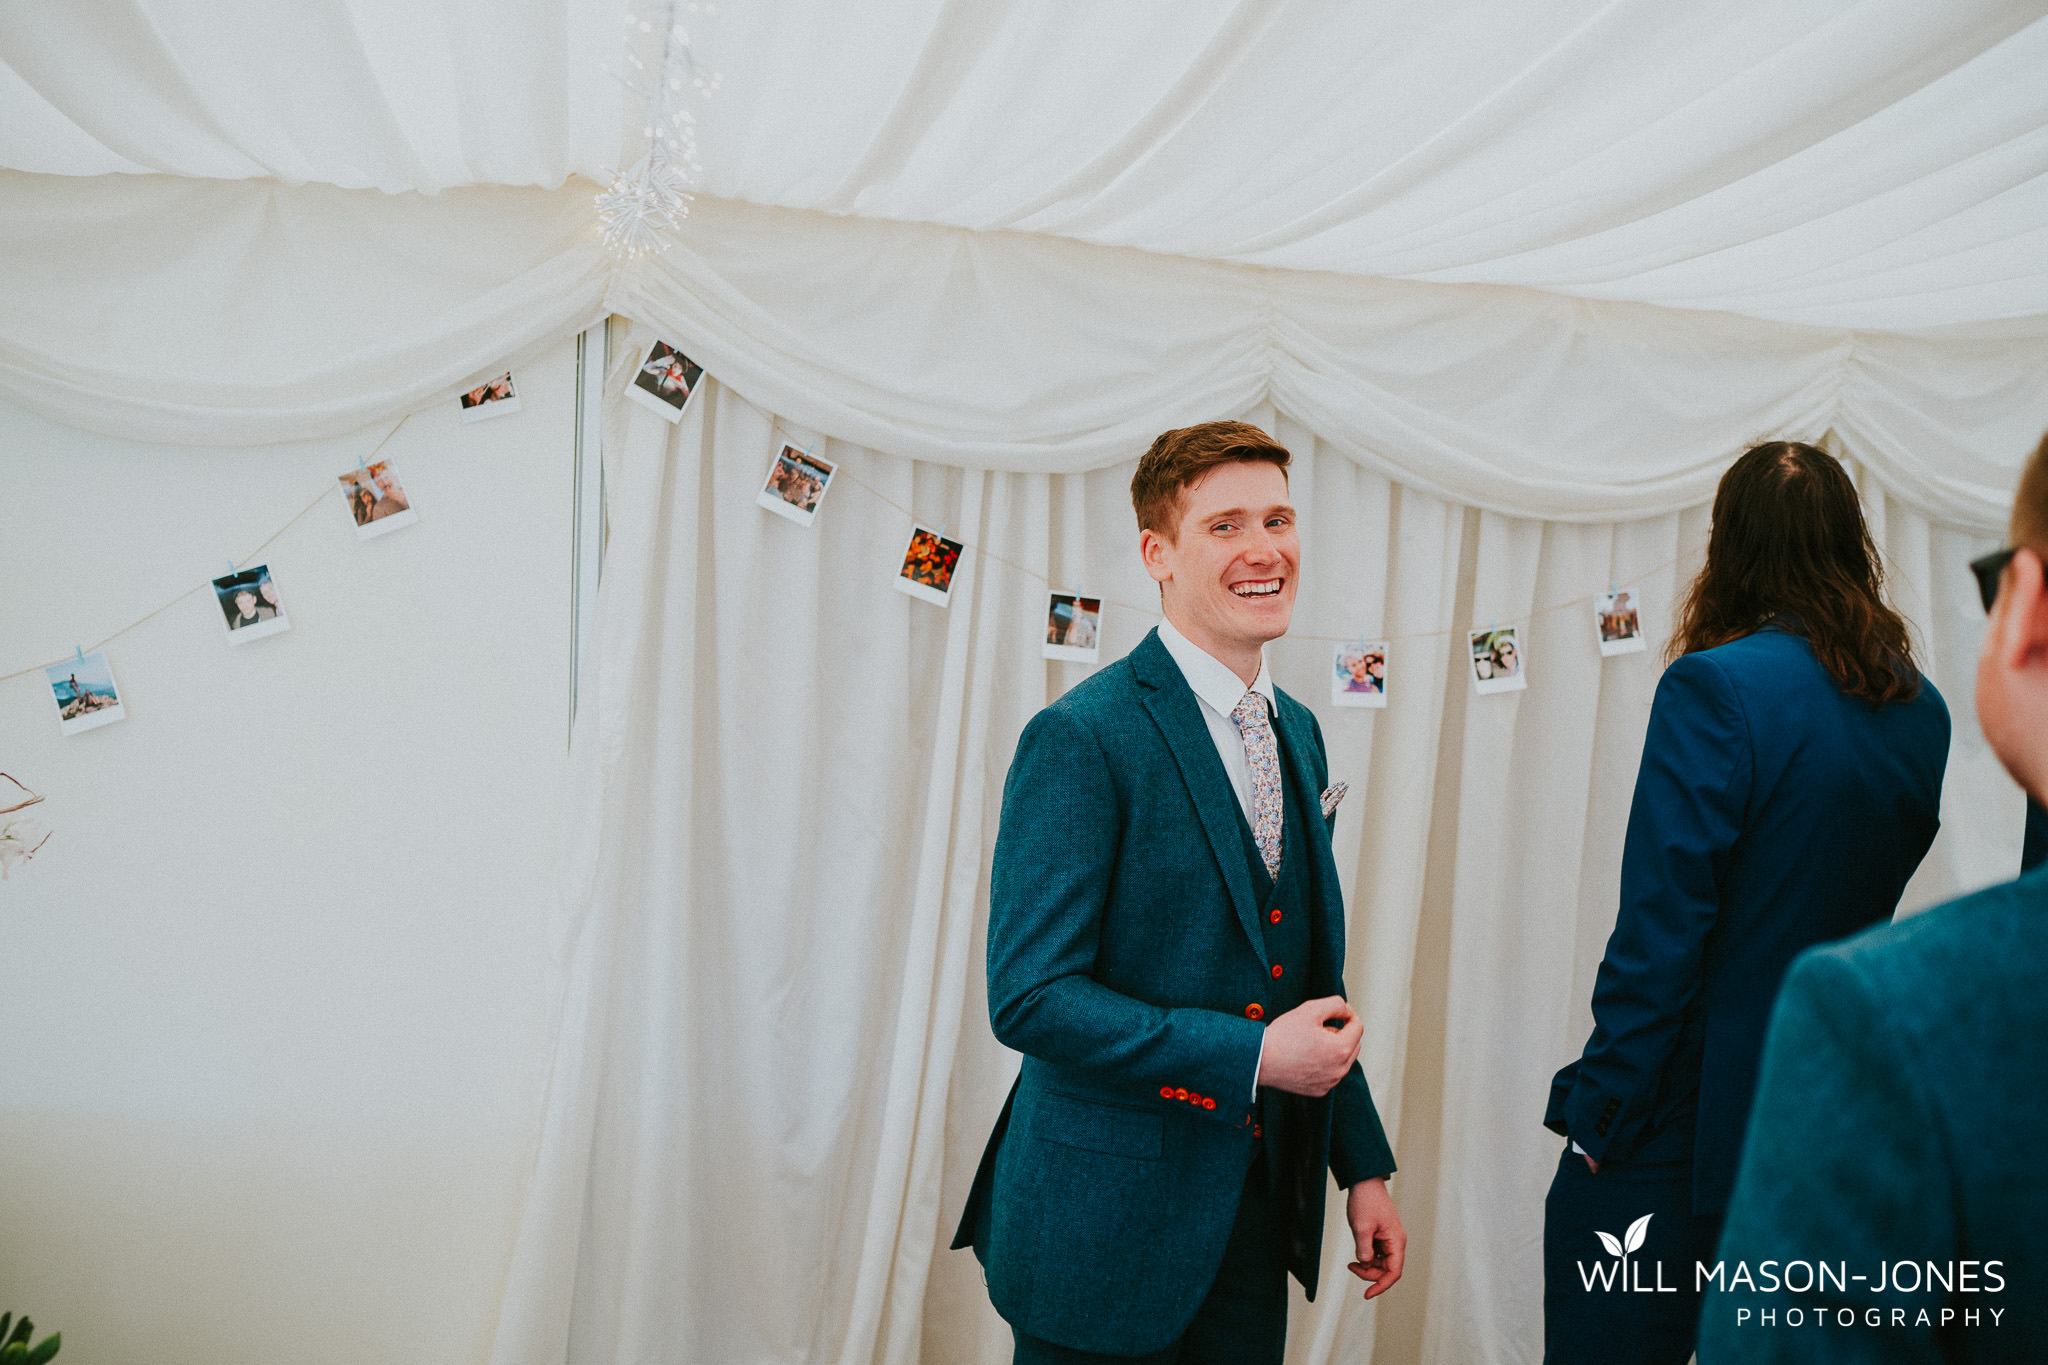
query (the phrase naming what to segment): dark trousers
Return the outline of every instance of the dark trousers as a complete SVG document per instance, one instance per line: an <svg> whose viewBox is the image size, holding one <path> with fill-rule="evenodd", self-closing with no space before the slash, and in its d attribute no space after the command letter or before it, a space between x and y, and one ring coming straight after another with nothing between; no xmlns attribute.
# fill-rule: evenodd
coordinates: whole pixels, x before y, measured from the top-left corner
<svg viewBox="0 0 2048 1365"><path fill-rule="evenodd" d="M1693 1162L1604 1165L1597 1176L1588 1171L1584 1157L1566 1148L1545 1203L1545 1364L1559 1365L1684 1365L1694 1350L1701 1295L1695 1288L1694 1261L1712 1262L1722 1220L1719 1214L1698 1215L1693 1212ZM1648 1214L1639 1247L1627 1248L1628 1229ZM1599 1233L1606 1232L1627 1255L1616 1258L1605 1245Z"/></svg>
<svg viewBox="0 0 2048 1365"><path fill-rule="evenodd" d="M1113 1356L1076 1350L1015 1331L1015 1365L1282 1365L1286 1333L1287 1293L1280 1205L1267 1188L1266 1165L1263 1157L1255 1159L1241 1196L1238 1212L1215 1280L1183 1336L1164 1350L1141 1356Z"/></svg>

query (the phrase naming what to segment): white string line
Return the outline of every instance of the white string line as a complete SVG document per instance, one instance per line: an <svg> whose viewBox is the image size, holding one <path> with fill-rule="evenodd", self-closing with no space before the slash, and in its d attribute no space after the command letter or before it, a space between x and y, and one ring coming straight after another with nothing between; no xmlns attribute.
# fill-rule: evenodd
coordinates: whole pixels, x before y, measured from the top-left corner
<svg viewBox="0 0 2048 1365"><path fill-rule="evenodd" d="M910 510L851 473L842 461L836 468L832 478L844 478L909 519L915 527L927 525ZM1049 591L1057 586L1049 576L964 540L959 541L965 549L974 549L983 557L1047 585ZM1517 620L1526 622L1574 607L1593 603L1604 594L1590 593L1529 611ZM1387 643L1455 637L1472 633L1452 627L1433 631L1377 636ZM1334 636L1289 632L1287 639L1339 643L1349 643L1365 638L1359 635ZM1622 587L1650 577L1678 564L1680 556L1676 556L1618 582ZM1162 615L1157 606L1141 606L1103 597L1096 599L1120 609L1157 617Z"/></svg>
<svg viewBox="0 0 2048 1365"><path fill-rule="evenodd" d="M115 640L131 632L201 591L212 589L209 581L192 587L138 619L104 637L87 650L74 646L78 653L97 652ZM245 556L233 563L237 570L260 554L307 515L326 498L340 489L338 478L324 488L322 492ZM412 414L407 414L365 455L359 458L359 468L364 468L399 431ZM0 683L37 673L66 662L64 655L45 664L32 666L0 676Z"/></svg>

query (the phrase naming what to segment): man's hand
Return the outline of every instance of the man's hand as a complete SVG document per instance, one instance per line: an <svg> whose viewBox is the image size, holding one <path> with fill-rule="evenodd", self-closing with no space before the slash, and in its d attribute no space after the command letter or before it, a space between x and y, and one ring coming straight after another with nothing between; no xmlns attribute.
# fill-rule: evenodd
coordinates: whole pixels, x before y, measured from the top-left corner
<svg viewBox="0 0 2048 1365"><path fill-rule="evenodd" d="M1350 1069L1362 1045L1362 1026L1355 1012L1344 998L1334 996L1310 1001L1275 1018L1266 1028L1256 1084L1310 1097L1319 1097L1328 1093Z"/></svg>
<svg viewBox="0 0 2048 1365"><path fill-rule="evenodd" d="M1347 1216L1354 1237L1357 1260L1347 1265L1350 1272L1369 1283L1363 1295L1368 1301L1392 1287L1402 1276L1407 1237L1383 1177L1355 1182L1347 1192Z"/></svg>

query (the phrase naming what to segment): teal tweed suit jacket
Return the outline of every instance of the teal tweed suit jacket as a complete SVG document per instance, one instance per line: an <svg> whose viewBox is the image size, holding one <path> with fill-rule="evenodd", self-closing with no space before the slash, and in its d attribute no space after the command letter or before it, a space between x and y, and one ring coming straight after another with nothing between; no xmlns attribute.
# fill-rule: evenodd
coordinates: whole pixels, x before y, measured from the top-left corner
<svg viewBox="0 0 2048 1365"><path fill-rule="evenodd" d="M997 1039L1025 1055L1019 1078L994 1127L953 1245L975 1247L996 1309L1020 1331L1076 1349L1129 1356L1164 1348L1181 1335L1210 1288L1231 1230L1253 1149L1253 1085L1272 983L1246 857L1243 817L1191 689L1156 633L1036 716L1023 733L1006 782L992 881L987 963L991 1020ZM1328 1168L1342 1185L1391 1173L1395 1164L1362 1073L1356 1065L1327 1097L1301 1101L1302 1158L1316 1173L1291 1269L1313 1299L1322 1227L1321 1171ZM1284 853L1307 861L1315 920L1306 999L1343 993L1344 916L1326 820L1305 809L1309 846ZM1276 720L1292 798L1313 801L1328 783L1323 737L1311 712L1281 692Z"/></svg>
<svg viewBox="0 0 2048 1365"><path fill-rule="evenodd" d="M2048 1185L2041 1137L2048 1128L2048 867L2022 877L1802 956L1788 975L1772 1021L1740 1173L1717 1254L1724 1274L1707 1288L1699 1338L1700 1365L1991 1362L2048 1362ZM1797 1261L1839 1268L1833 1281L1791 1266ZM1765 1278L1765 1261L1785 1269L1782 1281ZM1746 1264L1751 1280L1734 1288L1737 1264Z"/></svg>

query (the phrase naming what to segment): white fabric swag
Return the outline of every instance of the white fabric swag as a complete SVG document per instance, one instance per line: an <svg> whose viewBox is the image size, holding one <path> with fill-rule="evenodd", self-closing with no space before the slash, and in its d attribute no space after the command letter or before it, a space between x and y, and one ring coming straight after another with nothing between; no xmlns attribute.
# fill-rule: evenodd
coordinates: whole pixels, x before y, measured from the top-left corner
<svg viewBox="0 0 2048 1365"><path fill-rule="evenodd" d="M69 179L0 174L0 387L25 408L130 438L235 445L340 434L438 400L612 310L645 319L749 398L823 432L933 463L1042 473L1087 471L1130 458L1160 430L1268 401L1299 416L1361 467L1449 500L1517 516L1592 522L1665 514L1709 499L1720 469L1753 438L1838 433L1850 453L1904 503L1943 521L1989 529L2001 523L2014 472L2048 414L2048 323L1983 324L1934 336L1831 330L1489 286L1425 284L1253 268L1096 247L1048 237L867 221L699 198L681 243L662 256L614 270L594 239L586 190L452 189L436 197L357 195L327 187L122 176Z"/></svg>
<svg viewBox="0 0 2048 1365"><path fill-rule="evenodd" d="M999 1365L1011 1350L970 1254L944 1250L1015 1062L988 1032L982 962L988 867L1007 762L1025 720L1089 669L1039 658L1049 584L1105 596L1102 659L1120 658L1156 622L1128 508L1129 463L1077 475L944 468L826 438L816 449L841 470L814 526L805 530L753 506L776 442L819 437L709 380L677 426L613 397L606 448L613 529L599 608L597 677L579 718L553 942L554 1055L543 1138L505 1298L492 1365L681 1360ZM1539 1126L1549 1075L1583 1044L1592 974L1612 921L1622 833L1659 661L1655 654L1600 659L1591 596L1613 580L1638 588L1653 639L1703 546L1702 509L1604 524L1525 521L1463 507L1369 471L1287 413L1250 409L1291 448L1306 558L1295 631L1269 653L1277 682L1319 712L1334 778L1352 782L1335 835L1349 913L1348 985L1367 1025L1363 1061L1402 1164L1393 1186L1414 1240L1405 1283L1370 1308L1352 1292L1334 1208L1320 1302L1294 1305L1288 1360L1505 1364L1539 1356L1541 1200L1561 1142ZM1869 513L1930 670L1959 718L1944 806L1955 812L1908 897L1916 905L2011 872L2019 848L2021 803L1967 718L1979 611L1965 561L1988 542L1935 524L1867 483ZM890 589L914 516L970 543L945 610ZM1378 713L1328 707L1329 641L1391 635L1389 708ZM1458 659L1467 625L1521 622L1530 690L1477 698ZM610 379L618 395L635 357L625 354Z"/></svg>

